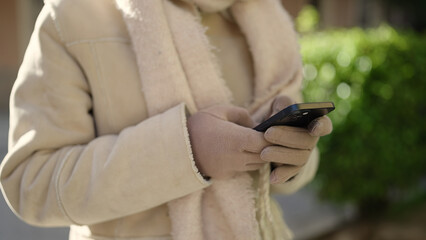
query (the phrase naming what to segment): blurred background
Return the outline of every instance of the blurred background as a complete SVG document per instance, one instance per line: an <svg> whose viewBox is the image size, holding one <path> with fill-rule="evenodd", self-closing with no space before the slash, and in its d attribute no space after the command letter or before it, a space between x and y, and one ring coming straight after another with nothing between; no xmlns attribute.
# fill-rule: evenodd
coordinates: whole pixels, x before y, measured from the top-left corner
<svg viewBox="0 0 426 240"><path fill-rule="evenodd" d="M321 163L317 177L309 186L292 196L275 196L283 207L286 220L295 233L297 239L372 239L377 240L426 239L426 40L426 19L424 15L426 0L282 0L284 5L294 18L296 28L300 34L301 50L304 62L304 94L307 102L329 100L336 102L336 110L329 115L334 123L334 133L320 140ZM7 151L8 108L9 95L37 16L43 5L43 0L1 0L0 8L0 162ZM0 239L67 239L68 230L64 228L45 229L28 226L12 214L4 199L0 197Z"/></svg>

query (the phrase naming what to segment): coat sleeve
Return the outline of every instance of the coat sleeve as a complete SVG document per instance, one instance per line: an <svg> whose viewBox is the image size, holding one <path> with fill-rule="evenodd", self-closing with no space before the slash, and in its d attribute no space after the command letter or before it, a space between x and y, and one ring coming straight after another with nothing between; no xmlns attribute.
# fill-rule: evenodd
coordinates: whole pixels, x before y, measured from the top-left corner
<svg viewBox="0 0 426 240"><path fill-rule="evenodd" d="M64 226L74 224L92 224L132 214L149 209L201 189L209 185L197 171L193 159L186 124L185 105L180 104L159 115L147 119L134 126L130 126L115 135L96 136L94 121L91 113L92 107L90 89L84 75L76 62L67 52L55 28L53 20L44 8L37 22L11 95L10 114L9 150L0 167L1 188L8 204L15 214L29 224L40 226Z"/></svg>

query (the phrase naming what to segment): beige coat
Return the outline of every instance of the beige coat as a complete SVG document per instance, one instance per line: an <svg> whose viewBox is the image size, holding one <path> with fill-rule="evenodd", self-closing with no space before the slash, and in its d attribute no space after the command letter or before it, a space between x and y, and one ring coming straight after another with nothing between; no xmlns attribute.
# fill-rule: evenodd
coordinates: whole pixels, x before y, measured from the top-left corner
<svg viewBox="0 0 426 240"><path fill-rule="evenodd" d="M113 1L61 0L48 0L39 17L11 96L9 150L1 166L1 181L3 194L14 213L24 221L34 226L71 226L70 239L169 239L171 226L166 203L209 186L194 168L186 125L185 105L181 104L149 119L139 77L135 57L124 22ZM276 187L281 192L292 193L313 178L318 159L314 156L294 180ZM283 92L294 96L298 95L298 87L289 85ZM265 113L269 102L253 116ZM230 89L238 96L238 86Z"/></svg>

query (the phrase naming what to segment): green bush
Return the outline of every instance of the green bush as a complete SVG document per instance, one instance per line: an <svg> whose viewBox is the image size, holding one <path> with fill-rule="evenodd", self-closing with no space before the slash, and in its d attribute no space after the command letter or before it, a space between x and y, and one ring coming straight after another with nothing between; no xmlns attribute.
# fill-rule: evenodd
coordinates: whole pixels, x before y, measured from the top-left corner
<svg viewBox="0 0 426 240"><path fill-rule="evenodd" d="M399 32L388 26L382 26L376 29L364 30L358 28L346 30L334 30L306 34L300 39L305 71L304 94L306 101L318 101L331 100L336 104L336 110L329 115L334 124L334 132L329 136L323 137L319 143L321 154L321 162L316 180L322 197L333 201L354 203L366 212L372 210L384 210L388 207L411 201L425 194L426 156L426 37L410 32Z"/></svg>

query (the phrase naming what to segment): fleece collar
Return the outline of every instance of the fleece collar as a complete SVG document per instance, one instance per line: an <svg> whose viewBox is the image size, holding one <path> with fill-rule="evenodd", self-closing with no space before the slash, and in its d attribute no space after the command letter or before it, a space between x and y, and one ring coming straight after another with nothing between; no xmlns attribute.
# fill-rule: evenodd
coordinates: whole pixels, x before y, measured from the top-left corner
<svg viewBox="0 0 426 240"><path fill-rule="evenodd" d="M193 4L194 4L199 7L202 11L207 12L219 12L224 10L228 8L238 0L181 0L184 1L188 3Z"/></svg>
<svg viewBox="0 0 426 240"><path fill-rule="evenodd" d="M214 11L227 7L246 38L253 57L255 78L254 99L248 108L252 112L274 96L295 77L301 67L296 35L289 16L281 6L279 0L251 0L247 1L223 0L185 0L181 1L161 0L116 0L117 6L122 12L130 35L136 58L149 115L153 116L183 102L192 113L212 105L231 102L231 94L224 81L201 22L198 7ZM221 181L212 181L211 187L170 202L169 207L172 224L172 234L174 239L218 239L213 235L222 234L220 239L260 239L260 233L256 218L255 193L252 189L252 179L246 172L231 180ZM214 212L210 209L215 206Z"/></svg>

